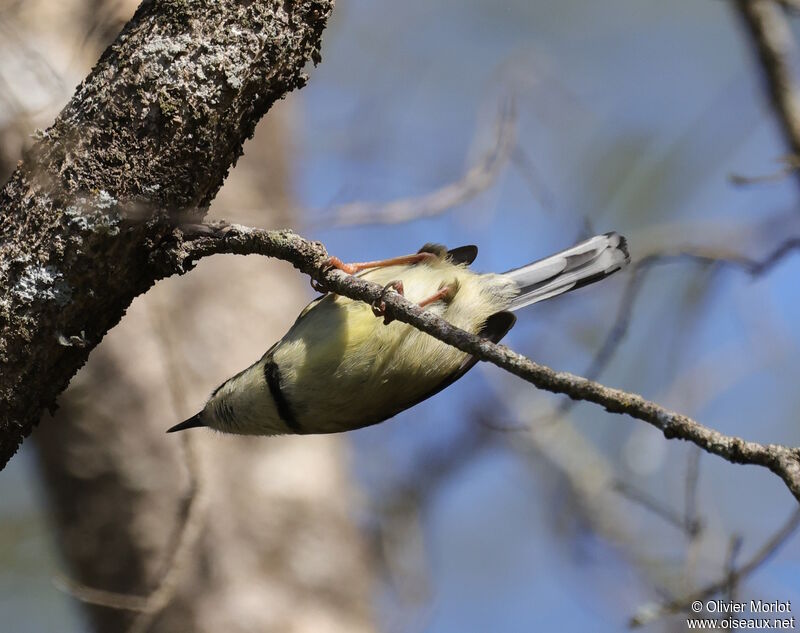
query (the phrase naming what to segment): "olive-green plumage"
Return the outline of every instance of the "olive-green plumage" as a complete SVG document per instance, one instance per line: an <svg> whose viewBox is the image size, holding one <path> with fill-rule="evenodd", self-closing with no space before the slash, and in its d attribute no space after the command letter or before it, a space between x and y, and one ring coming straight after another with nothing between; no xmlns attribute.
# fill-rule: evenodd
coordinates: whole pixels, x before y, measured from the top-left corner
<svg viewBox="0 0 800 633"><path fill-rule="evenodd" d="M464 353L404 323L377 318L368 304L328 293L307 305L286 335L255 364L222 384L212 395L200 413L170 431L204 425L228 433L267 435L290 433L329 433L349 430L380 422L439 391L463 374L476 362ZM465 248L449 251L432 244L421 249L436 254L417 263L370 268L359 275L382 286L400 279L406 299L420 303L447 287L448 293L425 307L458 328L498 341L513 324L514 317L506 312L602 278L623 266L628 260L624 239L615 234L600 235L551 257L503 274L478 274L468 267L478 250Z"/></svg>

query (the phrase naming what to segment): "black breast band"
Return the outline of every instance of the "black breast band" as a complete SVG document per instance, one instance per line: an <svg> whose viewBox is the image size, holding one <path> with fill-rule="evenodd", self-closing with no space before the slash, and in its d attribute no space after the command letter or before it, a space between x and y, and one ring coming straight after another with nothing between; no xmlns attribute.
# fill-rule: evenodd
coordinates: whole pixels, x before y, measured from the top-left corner
<svg viewBox="0 0 800 633"><path fill-rule="evenodd" d="M295 417L292 411L288 401L281 389L280 384L280 373L277 365L271 358L264 364L264 375L271 394L275 402L278 413L281 419L291 431L297 434L305 434L304 430Z"/></svg>

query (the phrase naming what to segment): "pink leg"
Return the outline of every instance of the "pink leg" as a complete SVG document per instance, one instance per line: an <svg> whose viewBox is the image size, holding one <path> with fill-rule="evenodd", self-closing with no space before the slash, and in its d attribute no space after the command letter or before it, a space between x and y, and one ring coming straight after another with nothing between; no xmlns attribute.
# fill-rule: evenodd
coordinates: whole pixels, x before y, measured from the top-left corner
<svg viewBox="0 0 800 633"><path fill-rule="evenodd" d="M352 275L367 269L409 264L415 264L424 261L434 259L440 259L440 257L434 253L428 252L421 252L415 254L397 257L384 260L379 260L367 262L345 263L337 257L333 256L327 258L320 268L323 272L335 268L348 274ZM312 279L311 284L313 290L324 293L328 291L325 287Z"/></svg>
<svg viewBox="0 0 800 633"><path fill-rule="evenodd" d="M409 264L415 264L426 260L435 259L439 259L435 254L427 252L422 252L388 259L365 262L349 263L345 263L336 257L329 257L323 265L323 269L335 268L352 275L367 269Z"/></svg>
<svg viewBox="0 0 800 633"><path fill-rule="evenodd" d="M456 288L454 285L444 285L435 293L417 304L421 307L425 307L439 300L443 299L448 301L452 299L455 294Z"/></svg>

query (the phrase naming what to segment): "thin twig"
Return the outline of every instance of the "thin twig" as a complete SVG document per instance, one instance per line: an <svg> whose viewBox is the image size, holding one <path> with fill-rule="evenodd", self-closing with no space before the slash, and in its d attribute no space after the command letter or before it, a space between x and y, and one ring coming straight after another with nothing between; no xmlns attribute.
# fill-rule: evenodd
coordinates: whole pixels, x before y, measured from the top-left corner
<svg viewBox="0 0 800 633"><path fill-rule="evenodd" d="M800 93L794 81L791 60L796 48L790 27L780 6L773 0L735 0L733 4L744 25L758 56L771 102L780 123L786 142L793 154L800 156Z"/></svg>
<svg viewBox="0 0 800 633"><path fill-rule="evenodd" d="M762 444L723 434L679 413L671 411L639 395L608 387L591 380L565 372L559 372L534 362L510 349L454 327L445 320L409 301L398 293L384 294L381 285L325 267L327 252L322 244L306 240L290 231L269 231L234 225L219 224L196 227L186 233L175 230L176 247L173 252L174 260L168 263L173 272L190 268L202 257L218 253L257 254L285 259L328 290L352 299L371 303L380 299L384 301L389 318L406 323L481 360L490 362L544 390L600 405L610 412L624 414L646 422L660 430L667 439L677 438L691 442L708 452L734 463L754 464L767 468L782 479L796 499L800 502L800 449L774 444ZM757 272L766 270L776 262L772 256L766 262L755 262L738 256L726 258ZM785 252L800 246L800 240L796 240Z"/></svg>
<svg viewBox="0 0 800 633"><path fill-rule="evenodd" d="M789 238L777 246L762 259L755 259L740 255L701 248L680 250L673 252L661 252L648 255L633 263L631 267L631 274L623 294L613 326L587 368L582 375L592 380L597 380L613 359L631 325L634 306L648 276L658 266L686 261L703 265L718 265L740 270L752 277L758 277L767 273L793 251L800 250L800 238ZM560 407L558 414L565 414L575 403L567 401Z"/></svg>
<svg viewBox="0 0 800 633"><path fill-rule="evenodd" d="M595 464L587 478L591 480L591 486L597 487L601 482L618 495L650 512L689 536L698 532L698 520L688 524L683 515L664 502L624 479L620 478L598 453L592 451L561 413L559 407L550 412L534 416L529 411L540 408L509 404L509 399L513 404L518 398L498 394L496 400L501 401L511 410L511 420L498 424L496 411L492 416L479 416L476 422L484 428L493 432L519 434L522 442L533 446L573 480L580 479L583 470L571 467L567 459L556 457L553 442L554 437L566 438L560 443L570 445L568 450L575 462L579 462L585 468L588 462ZM576 484L575 490L587 488Z"/></svg>
<svg viewBox="0 0 800 633"><path fill-rule="evenodd" d="M800 509L796 509L782 527L773 534L744 565L733 571L726 573L723 578L695 592L688 596L655 606L649 605L641 609L630 621L631 626L642 626L668 615L687 611L692 603L696 601L704 601L719 593L724 592L729 586L737 584L747 577L772 557L794 534L800 526Z"/></svg>
<svg viewBox="0 0 800 633"><path fill-rule="evenodd" d="M663 519L667 523L684 532L689 532L683 516L677 511L664 504L661 500L651 495L627 481L617 477L613 482L613 489L624 497L646 509Z"/></svg>
<svg viewBox="0 0 800 633"><path fill-rule="evenodd" d="M737 570L736 563L738 557L741 551L743 540L742 536L738 534L734 534L730 539L727 558L726 557L725 569L727 582L724 591L729 602L733 601L736 594L740 578L736 574Z"/></svg>
<svg viewBox="0 0 800 633"><path fill-rule="evenodd" d="M792 13L796 13L800 12L800 0L776 0L785 10Z"/></svg>
<svg viewBox="0 0 800 633"><path fill-rule="evenodd" d="M169 548L165 572L157 586L147 597L144 605L128 630L128 633L143 633L149 629L154 619L171 601L177 589L179 581L201 532L205 524L203 520L205 509L205 493L196 437L190 441L188 437L183 443L185 462L191 478L189 490L187 496L185 515L173 547Z"/></svg>
<svg viewBox="0 0 800 633"><path fill-rule="evenodd" d="M62 574L58 574L51 579L56 588L87 604L122 610L141 612L146 608L148 597L99 589L85 585Z"/></svg>
<svg viewBox="0 0 800 633"><path fill-rule="evenodd" d="M516 145L510 156L511 162L515 166L522 177L532 195L545 211L553 211L555 206L555 196L541 176L533 161L527 153L520 145Z"/></svg>
<svg viewBox="0 0 800 633"><path fill-rule="evenodd" d="M394 224L439 215L474 198L494 184L512 154L516 140L516 112L513 99L509 97L502 102L495 124L494 142L491 148L457 180L421 196L404 198L386 203L358 202L339 205L327 216L311 223L314 228L377 224Z"/></svg>
<svg viewBox="0 0 800 633"><path fill-rule="evenodd" d="M744 272L752 277L758 277L764 275L794 250L800 250L800 238L789 238L776 247L762 259L755 259L736 254L710 249L699 248L649 254L631 265L631 272L615 317L614 324L582 375L590 380L598 380L615 356L630 328L635 304L647 278L655 268L663 265L685 261L703 265L717 264ZM554 423L568 413L576 404L577 400L564 400L552 414L536 420L538 425ZM514 427L502 429L508 431L526 430Z"/></svg>
<svg viewBox="0 0 800 633"><path fill-rule="evenodd" d="M63 576L58 577L55 582L58 587L83 602L104 607L137 612L127 633L145 633L150 627L154 619L172 600L195 545L205 524L205 490L203 468L196 436L185 435L180 438L184 461L189 477L189 488L184 499L184 507L177 532L166 547L164 570L155 588L147 596L108 591L87 586ZM167 384L176 414L186 410L186 390L182 378L173 339L166 330L168 324L160 304L151 314L153 321L153 329L159 337L160 348L164 354L167 368Z"/></svg>
<svg viewBox="0 0 800 633"><path fill-rule="evenodd" d="M145 633L150 627L154 619L173 599L181 578L205 524L206 498L203 466L197 436L190 441L184 440L182 444L184 461L189 475L189 489L186 494L184 510L179 529L168 546L164 570L157 585L148 595L145 608L136 616L127 633ZM183 378L174 336L168 330L169 324L164 306L157 303L150 314L160 343L159 348L164 356L168 389L173 409L176 415L187 409L186 388Z"/></svg>
<svg viewBox="0 0 800 633"><path fill-rule="evenodd" d="M702 526L700 519L698 518L697 499L697 493L699 477L699 466L702 455L702 451L697 447L692 447L689 453L686 475L685 486L685 500L684 515L683 519L684 527L691 539L696 537L701 530Z"/></svg>
<svg viewBox="0 0 800 633"><path fill-rule="evenodd" d="M687 466L685 484L684 515L684 527L688 540L684 565L684 587L691 590L696 569L702 553L702 540L705 533L705 526L703 521L699 516L697 500L697 496L699 477L699 466L703 451L698 447L694 446L690 448Z"/></svg>
<svg viewBox="0 0 800 633"><path fill-rule="evenodd" d="M782 163L781 167L772 173L750 176L734 173L729 174L728 178L731 183L738 186L743 186L773 182L779 182L800 169L800 157L793 155L781 157L780 162Z"/></svg>

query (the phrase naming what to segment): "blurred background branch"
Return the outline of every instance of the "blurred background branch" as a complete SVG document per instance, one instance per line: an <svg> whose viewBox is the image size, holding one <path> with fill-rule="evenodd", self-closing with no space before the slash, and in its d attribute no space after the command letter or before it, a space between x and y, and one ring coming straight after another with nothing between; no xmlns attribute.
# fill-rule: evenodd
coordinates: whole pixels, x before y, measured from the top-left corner
<svg viewBox="0 0 800 633"><path fill-rule="evenodd" d="M435 216L464 204L494 185L514 152L516 140L516 113L513 95L502 98L492 134L492 146L460 178L420 197L405 198L386 203L354 202L340 205L314 223L313 229L376 224L395 224Z"/></svg>
<svg viewBox="0 0 800 633"><path fill-rule="evenodd" d="M667 615L687 612L691 604L696 601L703 602L729 589L732 584L736 584L745 579L774 556L797 531L800 526L800 510L795 510L785 522L766 542L762 544L752 558L740 566L733 566L719 581L715 582L676 600L657 605L648 605L642 608L631 620L631 625L635 627L643 626Z"/></svg>
<svg viewBox="0 0 800 633"><path fill-rule="evenodd" d="M797 86L793 63L797 48L790 26L783 13L784 7L774 0L733 0L733 4L743 23L752 43L761 67L769 98L789 148L795 157L800 156L800 93Z"/></svg>

